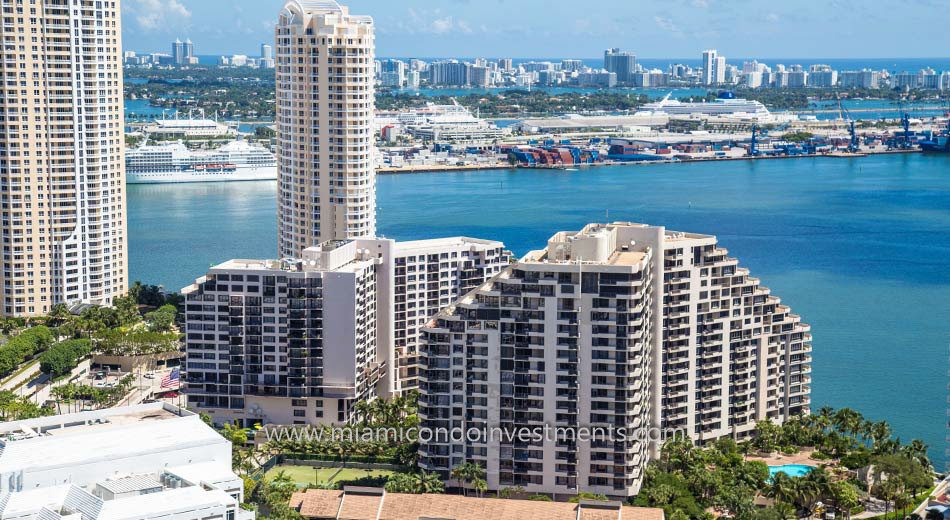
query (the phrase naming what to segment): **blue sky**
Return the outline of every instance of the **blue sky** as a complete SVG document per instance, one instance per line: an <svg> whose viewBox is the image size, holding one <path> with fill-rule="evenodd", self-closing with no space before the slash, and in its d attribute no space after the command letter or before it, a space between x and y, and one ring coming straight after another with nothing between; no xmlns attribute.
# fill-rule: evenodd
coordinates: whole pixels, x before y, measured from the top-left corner
<svg viewBox="0 0 950 520"><path fill-rule="evenodd" d="M716 48L725 56L775 58L946 57L950 52L950 32L946 27L950 0L599 0L587 2L579 0L347 0L352 13L373 15L377 25L377 55L382 56L591 57L601 56L605 47L620 47L649 58L697 57L704 48ZM123 0L123 28L126 50L169 52L170 42L177 37L193 39L198 54L258 54L259 44L273 40L273 23L285 0Z"/></svg>

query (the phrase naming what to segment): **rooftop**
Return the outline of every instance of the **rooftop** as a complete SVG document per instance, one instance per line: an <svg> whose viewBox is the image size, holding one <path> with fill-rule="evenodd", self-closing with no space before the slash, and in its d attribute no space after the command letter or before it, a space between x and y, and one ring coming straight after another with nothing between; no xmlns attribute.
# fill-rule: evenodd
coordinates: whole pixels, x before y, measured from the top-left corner
<svg viewBox="0 0 950 520"><path fill-rule="evenodd" d="M588 502L574 503L465 497L456 495L387 493L380 489L347 487L343 490L325 490L311 489L295 493L291 499L291 504L303 517L317 519L344 518L355 520L417 520L421 518L433 518L457 520L522 520L536 518L550 520L664 520L663 509L629 507L617 502Z"/></svg>
<svg viewBox="0 0 950 520"><path fill-rule="evenodd" d="M499 247L503 247L502 242L459 236L451 237L400 242L396 242L396 248L399 253L409 253L418 251L422 251L433 248L442 249L449 247L482 246Z"/></svg>
<svg viewBox="0 0 950 520"><path fill-rule="evenodd" d="M25 470L37 472L47 468L86 464L102 461L125 459L147 452L158 453L200 446L208 446L228 442L204 423L193 413L182 411L179 417L177 408L161 403L149 404L56 416L0 424L5 436L0 442L0 473L5 474Z"/></svg>

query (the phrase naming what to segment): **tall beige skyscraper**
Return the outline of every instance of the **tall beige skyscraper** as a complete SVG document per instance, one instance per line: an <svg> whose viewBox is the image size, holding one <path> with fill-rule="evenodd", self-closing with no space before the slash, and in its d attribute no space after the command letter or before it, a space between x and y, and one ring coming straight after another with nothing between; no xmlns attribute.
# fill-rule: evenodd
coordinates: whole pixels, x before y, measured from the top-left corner
<svg viewBox="0 0 950 520"><path fill-rule="evenodd" d="M55 303L82 302L107 304L127 288L127 249L123 147L123 82L121 66L120 1L63 1L4 2L3 21L0 31L3 43L0 92L0 196L2 203L3 258L1 275L3 303L0 312L8 317L46 314Z"/></svg>
<svg viewBox="0 0 950 520"><path fill-rule="evenodd" d="M279 254L283 257L299 257L305 248L328 241L375 236L375 174L373 166L374 65L374 30L372 17L350 15L348 9L331 0L290 0L284 5L276 29L277 69L276 73L277 153L279 164L278 226Z"/></svg>

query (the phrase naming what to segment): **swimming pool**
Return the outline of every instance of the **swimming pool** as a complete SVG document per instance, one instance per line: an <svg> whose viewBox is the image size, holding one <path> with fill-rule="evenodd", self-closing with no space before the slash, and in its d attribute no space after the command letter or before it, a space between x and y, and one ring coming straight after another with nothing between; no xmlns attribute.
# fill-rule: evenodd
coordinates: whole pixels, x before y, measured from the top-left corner
<svg viewBox="0 0 950 520"><path fill-rule="evenodd" d="M770 478L779 473L783 473L791 477L801 477L807 474L815 468L812 466L800 464L786 464L788 465L769 466L769 470Z"/></svg>

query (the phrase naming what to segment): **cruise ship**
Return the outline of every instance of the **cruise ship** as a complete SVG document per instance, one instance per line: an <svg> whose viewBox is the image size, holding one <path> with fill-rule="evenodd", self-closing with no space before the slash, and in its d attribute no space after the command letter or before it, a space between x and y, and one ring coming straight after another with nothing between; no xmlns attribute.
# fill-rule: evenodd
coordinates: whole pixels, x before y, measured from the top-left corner
<svg viewBox="0 0 950 520"><path fill-rule="evenodd" d="M275 180L277 176L277 161L273 154L264 147L241 140L235 140L215 150L190 150L181 142L146 145L126 151L126 175L128 184L207 182L247 181L256 180Z"/></svg>
<svg viewBox="0 0 950 520"><path fill-rule="evenodd" d="M721 92L717 99L711 102L684 102L670 99L672 93L668 94L661 101L646 104L637 112L645 114L688 115L696 114L710 116L747 116L759 119L767 119L772 116L768 109L759 101L736 98L732 92Z"/></svg>

